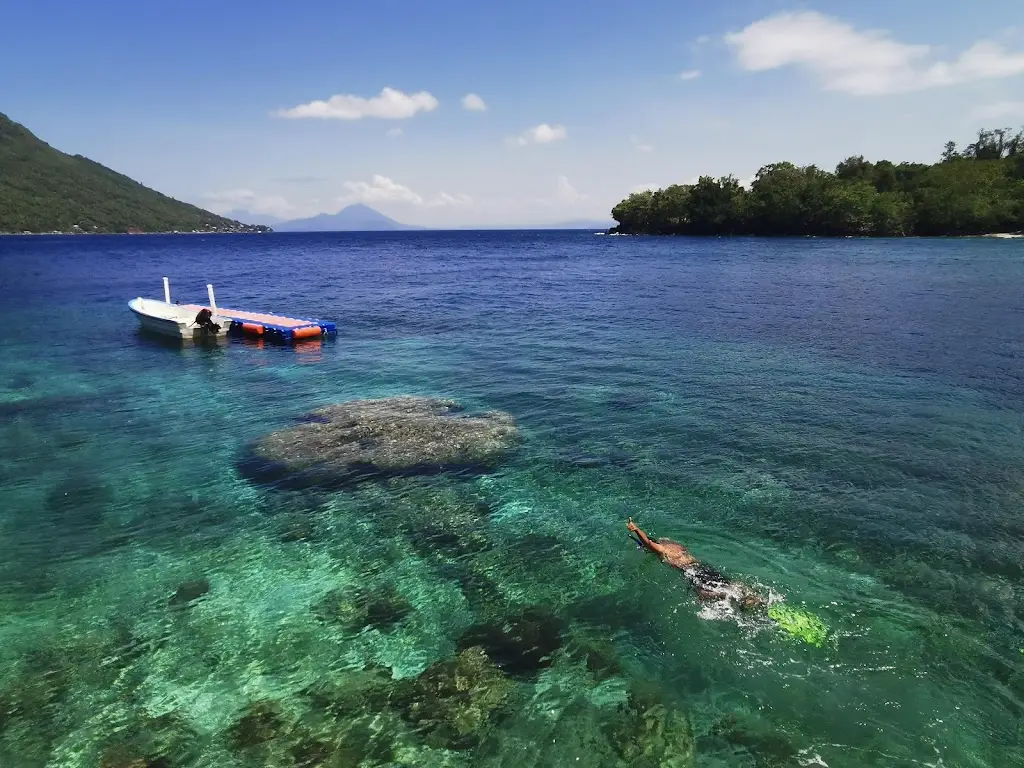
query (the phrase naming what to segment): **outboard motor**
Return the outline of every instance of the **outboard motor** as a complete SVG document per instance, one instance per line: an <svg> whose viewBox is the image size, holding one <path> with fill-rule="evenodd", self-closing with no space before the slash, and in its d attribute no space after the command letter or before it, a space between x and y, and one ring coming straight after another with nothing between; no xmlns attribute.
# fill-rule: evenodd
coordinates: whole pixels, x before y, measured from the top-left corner
<svg viewBox="0 0 1024 768"><path fill-rule="evenodd" d="M220 331L220 325L212 321L212 314L211 310L207 308L203 308L198 313L193 323L205 332L215 334Z"/></svg>

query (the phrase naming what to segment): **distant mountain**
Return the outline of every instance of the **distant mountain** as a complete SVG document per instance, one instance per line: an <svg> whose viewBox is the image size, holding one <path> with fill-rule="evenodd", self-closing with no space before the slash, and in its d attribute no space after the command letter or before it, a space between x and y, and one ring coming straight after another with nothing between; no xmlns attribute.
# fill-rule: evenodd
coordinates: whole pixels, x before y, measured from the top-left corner
<svg viewBox="0 0 1024 768"><path fill-rule="evenodd" d="M369 231L391 231L422 230L424 227L406 225L396 221L363 204L354 204L344 208L335 214L321 214L310 218L283 222L274 227L276 231L287 232Z"/></svg>
<svg viewBox="0 0 1024 768"><path fill-rule="evenodd" d="M256 232L267 228L247 225L172 199L106 167L79 155L71 156L52 148L21 125L0 114L0 233L79 232L105 233L194 231L209 232Z"/></svg>

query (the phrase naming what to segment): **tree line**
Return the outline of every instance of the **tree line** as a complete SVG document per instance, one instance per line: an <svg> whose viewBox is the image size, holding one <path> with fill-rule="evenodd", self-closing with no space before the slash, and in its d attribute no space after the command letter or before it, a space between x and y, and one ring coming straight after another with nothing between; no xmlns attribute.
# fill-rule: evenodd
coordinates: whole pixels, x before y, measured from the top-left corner
<svg viewBox="0 0 1024 768"><path fill-rule="evenodd" d="M747 190L733 176L700 178L695 184L670 186L659 190L633 193L613 208L614 232L630 234L801 236L949 236L1021 231L1024 227L1024 129L979 130L977 140L959 151L954 141L946 144L940 161L934 164L878 162L873 163L858 155L839 162L834 172L783 162L762 167Z"/></svg>

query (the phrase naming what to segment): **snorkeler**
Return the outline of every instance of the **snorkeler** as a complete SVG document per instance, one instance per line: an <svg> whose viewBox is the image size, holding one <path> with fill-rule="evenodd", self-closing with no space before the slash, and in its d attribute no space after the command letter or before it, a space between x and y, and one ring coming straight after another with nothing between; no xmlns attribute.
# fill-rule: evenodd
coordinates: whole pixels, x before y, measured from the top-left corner
<svg viewBox="0 0 1024 768"><path fill-rule="evenodd" d="M654 541L629 518L626 527L635 536L630 536L640 547L657 555L664 563L683 572L694 587L700 600L717 602L728 601L743 610L748 610L764 606L766 601L743 583L731 581L709 566L702 564L682 545L669 539L662 538Z"/></svg>

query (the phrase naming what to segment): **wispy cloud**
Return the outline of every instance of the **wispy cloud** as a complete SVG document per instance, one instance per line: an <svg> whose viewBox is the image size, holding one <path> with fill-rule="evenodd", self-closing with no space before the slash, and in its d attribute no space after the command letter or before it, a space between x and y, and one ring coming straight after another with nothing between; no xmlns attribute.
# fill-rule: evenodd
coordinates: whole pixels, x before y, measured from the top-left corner
<svg viewBox="0 0 1024 768"><path fill-rule="evenodd" d="M933 61L931 46L898 42L882 31L856 29L850 24L814 11L780 13L753 23L737 33L726 35L724 41L732 47L741 66L748 71L758 72L793 66L801 67L820 80L826 89L866 96L911 91L1024 74L1024 53L1009 52L996 42L979 41L951 61Z"/></svg>
<svg viewBox="0 0 1024 768"><path fill-rule="evenodd" d="M653 151L654 147L650 144L643 141L635 135L630 137L631 144L638 152L649 153Z"/></svg>
<svg viewBox="0 0 1024 768"><path fill-rule="evenodd" d="M562 125L551 125L544 123L525 131L510 141L516 145L521 146L547 144L563 140L567 137L567 131Z"/></svg>
<svg viewBox="0 0 1024 768"><path fill-rule="evenodd" d="M429 207L456 207L460 208L472 205L473 201L469 196L464 194L454 195L454 196L444 192L440 192L425 203Z"/></svg>
<svg viewBox="0 0 1024 768"><path fill-rule="evenodd" d="M396 138L401 137L404 133L403 129L399 127L395 127L388 130L385 135L389 138Z"/></svg>
<svg viewBox="0 0 1024 768"><path fill-rule="evenodd" d="M260 195L252 190L243 188L236 188L216 191L204 194L203 199L207 201L210 209L217 213L223 214L242 208L252 214L267 215L282 219L292 218L300 211L281 195Z"/></svg>
<svg viewBox="0 0 1024 768"><path fill-rule="evenodd" d="M991 121L1007 119L1015 119L1024 118L1024 101L1011 101L1007 100L983 105L979 106L972 110L971 114L974 119L980 121Z"/></svg>
<svg viewBox="0 0 1024 768"><path fill-rule="evenodd" d="M556 181L556 196L559 201L567 203L573 203L578 202L581 198L580 194L571 184L565 175L559 175Z"/></svg>
<svg viewBox="0 0 1024 768"><path fill-rule="evenodd" d="M679 74L679 79L685 81L689 81L694 80L700 77L702 73L701 70L695 69L685 70Z"/></svg>
<svg viewBox="0 0 1024 768"><path fill-rule="evenodd" d="M383 202L402 202L416 204L420 204L424 201L421 196L406 186L397 183L387 177L378 174L373 176L372 182L358 181L346 181L343 186L348 192L348 199L366 203Z"/></svg>
<svg viewBox="0 0 1024 768"><path fill-rule="evenodd" d="M630 188L630 193L640 193L649 191L653 191L660 188L663 185L648 183L638 184Z"/></svg>
<svg viewBox="0 0 1024 768"><path fill-rule="evenodd" d="M250 189L242 188L231 188L233 189L220 190L203 194L204 199L219 203L232 203L250 200L256 198L256 193Z"/></svg>
<svg viewBox="0 0 1024 768"><path fill-rule="evenodd" d="M365 118L394 119L407 119L421 112L429 112L437 108L439 101L427 91L421 91L409 94L386 86L379 95L369 98L343 94L335 95L326 100L318 100L275 112L277 116L295 119L311 118L349 120L357 120Z"/></svg>
<svg viewBox="0 0 1024 768"><path fill-rule="evenodd" d="M434 208L453 207L465 207L472 204L472 199L465 194L452 195L442 191L428 198L424 197L407 186L400 184L385 176L376 173L370 182L362 181L346 181L343 185L347 192L339 201L343 204L358 202L370 204L383 203L397 203Z"/></svg>
<svg viewBox="0 0 1024 768"><path fill-rule="evenodd" d="M468 111L475 111L482 112L487 110L487 105L483 98L474 93L467 93L461 100L462 107Z"/></svg>
<svg viewBox="0 0 1024 768"><path fill-rule="evenodd" d="M328 177L308 175L306 176L295 176L279 177L271 179L274 183L293 184L310 184L322 182L327 180Z"/></svg>

